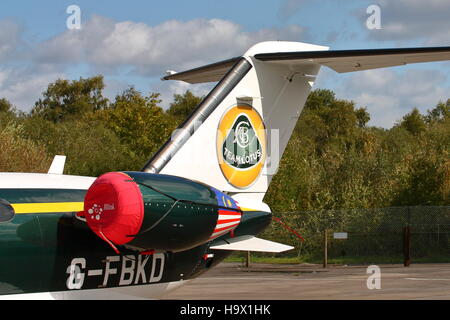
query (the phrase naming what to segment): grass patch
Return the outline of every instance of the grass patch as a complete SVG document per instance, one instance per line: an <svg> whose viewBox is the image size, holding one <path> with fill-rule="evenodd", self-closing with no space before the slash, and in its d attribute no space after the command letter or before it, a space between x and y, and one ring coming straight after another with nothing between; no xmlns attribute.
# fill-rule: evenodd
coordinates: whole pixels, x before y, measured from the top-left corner
<svg viewBox="0 0 450 320"><path fill-rule="evenodd" d="M309 263L305 260L297 257L267 257L255 256L251 256L251 263L258 263L279 264L292 264ZM244 257L234 256L230 256L225 259L224 262L232 262L237 263L239 262L243 264L245 263L245 259Z"/></svg>
<svg viewBox="0 0 450 320"><path fill-rule="evenodd" d="M345 256L347 257L329 258L328 260L328 264L343 265L355 265L378 264L403 264L403 256ZM319 264L323 264L323 258L309 256L291 257L284 257L264 256L254 254L256 255L251 255L251 263L282 264L299 264L304 263ZM434 257L412 258L411 263L450 263L450 256L436 256ZM223 262L245 263L246 255L241 253L234 253L226 258Z"/></svg>

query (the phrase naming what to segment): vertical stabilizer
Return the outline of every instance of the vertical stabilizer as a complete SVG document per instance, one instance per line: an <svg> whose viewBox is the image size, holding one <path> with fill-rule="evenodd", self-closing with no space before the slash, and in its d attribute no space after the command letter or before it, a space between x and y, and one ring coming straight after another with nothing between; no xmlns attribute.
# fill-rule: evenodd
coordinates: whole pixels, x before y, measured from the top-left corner
<svg viewBox="0 0 450 320"><path fill-rule="evenodd" d="M294 65L287 63L276 64L257 60L254 56L262 53L328 50L329 48L296 42L263 42L252 47L241 57L180 73L173 74L165 78L183 80L193 83L200 82L204 79L214 80L226 72L216 86L205 98L193 113L145 166L144 171L175 175L203 182L225 192L235 195L238 200L241 195L256 202L261 201L278 167L279 161L287 144L320 68L318 64L308 62ZM224 70L225 63L232 66Z"/></svg>

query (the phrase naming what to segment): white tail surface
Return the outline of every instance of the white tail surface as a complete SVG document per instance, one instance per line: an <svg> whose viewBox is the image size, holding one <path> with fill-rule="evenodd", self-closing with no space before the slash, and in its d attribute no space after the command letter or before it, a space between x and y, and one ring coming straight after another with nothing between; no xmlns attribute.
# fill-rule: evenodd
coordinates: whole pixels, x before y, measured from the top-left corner
<svg viewBox="0 0 450 320"><path fill-rule="evenodd" d="M184 143L171 153L169 161L160 168L159 173L180 176L202 182L234 195L245 194L245 198L261 201L278 167L279 161L288 142L321 65L308 63L295 65L267 63L254 59L254 54L278 51L310 51L324 50L328 48L303 43L281 42L264 42L254 46L243 56L250 69L212 111L205 120L194 125L195 131L189 133L189 137L184 139ZM214 76L214 70L198 75L199 80L212 80L223 75L224 70L219 69L219 74ZM200 82L190 72L189 82ZM182 128L177 134L181 136L187 134Z"/></svg>
<svg viewBox="0 0 450 320"><path fill-rule="evenodd" d="M326 66L338 72L351 72L421 62L450 60L450 47L350 50L330 50L326 47L296 42L271 41L256 44L241 57L234 58L180 73L170 73L164 80L180 80L192 83L219 81L215 88L209 93L190 117L180 127L172 137L146 164L142 171L180 176L205 183L230 194L243 205L242 201L265 207L262 200L276 171L283 153L321 66Z"/></svg>

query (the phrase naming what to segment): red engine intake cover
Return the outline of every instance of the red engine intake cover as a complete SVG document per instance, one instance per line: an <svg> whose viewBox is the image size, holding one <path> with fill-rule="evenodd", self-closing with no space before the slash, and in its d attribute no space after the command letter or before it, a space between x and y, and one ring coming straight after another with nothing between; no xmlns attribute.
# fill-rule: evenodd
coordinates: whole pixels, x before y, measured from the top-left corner
<svg viewBox="0 0 450 320"><path fill-rule="evenodd" d="M136 235L141 228L144 216L144 205L142 195L138 186L127 174L119 172L113 172L104 174L95 180L87 192L84 203L84 212L87 223L92 230L101 238L119 245L125 244L133 240L129 235Z"/></svg>

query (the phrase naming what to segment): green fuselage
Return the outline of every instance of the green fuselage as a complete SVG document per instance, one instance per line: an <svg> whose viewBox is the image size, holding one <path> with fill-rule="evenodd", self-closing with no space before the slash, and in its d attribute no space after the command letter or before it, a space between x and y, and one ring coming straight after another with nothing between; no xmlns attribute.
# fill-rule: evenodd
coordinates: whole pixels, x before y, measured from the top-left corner
<svg viewBox="0 0 450 320"><path fill-rule="evenodd" d="M191 279L223 260L231 252L208 249L213 242L230 237L229 233L185 251L175 252L157 250L149 255L142 255L140 251L122 245L118 256L107 243L98 237L81 221L75 217L78 207L83 203L86 190L54 189L0 189L0 198L9 202L17 212L11 221L0 223L0 295L42 292L57 292L70 290L106 288L112 287L145 285ZM234 236L245 235L256 235L270 223L270 213L252 211L244 213L240 224L234 231ZM213 258L204 258L213 252ZM59 209L65 212L51 212Z"/></svg>

